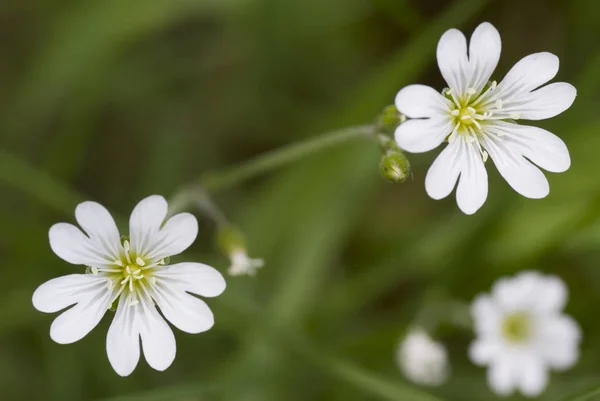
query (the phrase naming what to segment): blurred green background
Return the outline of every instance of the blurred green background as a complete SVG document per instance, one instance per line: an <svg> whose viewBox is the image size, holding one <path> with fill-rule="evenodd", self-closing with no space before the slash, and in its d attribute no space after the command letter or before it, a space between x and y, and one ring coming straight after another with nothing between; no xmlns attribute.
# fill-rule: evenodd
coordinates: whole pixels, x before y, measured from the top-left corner
<svg viewBox="0 0 600 401"><path fill-rule="evenodd" d="M0 2L0 331L0 400L239 401L361 400L460 401L497 399L486 387L485 370L472 366L465 353L473 334L467 329L445 324L434 333L450 348L452 378L441 388L421 390L406 382L395 365L394 353L405 328L432 306L455 299L458 323L463 323L461 307L499 278L529 268L558 274L567 281L572 295L567 310L580 322L585 334L581 360L572 371L553 375L543 399L560 401L600 383L600 329L597 307L600 303L600 103L600 3L596 0L412 0L24 0ZM574 83L580 93L572 109L540 125L563 137L571 152L573 166L566 174L550 175L551 193L545 200L527 200L510 189L489 162L490 191L487 203L474 217L460 214L453 196L440 202L429 199L424 190L424 173L438 152L411 156L415 177L402 185L387 184L378 174L379 149L372 142L356 140L215 194L218 205L247 233L250 255L264 257L268 263L255 278L230 277L225 295L208 301L216 316L216 327L200 336L177 332L178 356L166 373L155 372L142 361L132 376L120 379L110 367L104 349L109 316L85 339L69 346L52 343L47 332L54 315L39 314L30 304L34 288L52 277L83 270L61 261L49 250L47 229L57 221L74 222L74 207L81 199L97 200L123 219L141 198L157 192L168 197L199 177L284 145L314 137L323 131L372 122L403 85L417 82L444 87L435 62L435 47L442 32L456 26L469 34L482 21L490 21L502 32L503 54L494 79L499 80L518 59L532 52L551 51L562 59L558 80ZM197 243L179 259L209 262L225 273L228 261L214 249L214 223L198 214L201 228Z"/></svg>

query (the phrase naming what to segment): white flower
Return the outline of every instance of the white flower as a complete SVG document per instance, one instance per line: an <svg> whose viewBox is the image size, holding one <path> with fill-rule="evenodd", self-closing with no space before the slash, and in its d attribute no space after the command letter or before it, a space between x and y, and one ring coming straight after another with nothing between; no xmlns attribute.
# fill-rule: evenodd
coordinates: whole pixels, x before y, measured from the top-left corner
<svg viewBox="0 0 600 401"><path fill-rule="evenodd" d="M244 275L248 275L253 276L258 268L262 268L264 265L264 259L255 259L249 258L245 249L239 248L234 251L230 254L231 264L228 273L233 276Z"/></svg>
<svg viewBox="0 0 600 401"><path fill-rule="evenodd" d="M473 32L467 56L467 40L459 30L449 29L440 39L437 50L437 59L440 70L449 87L440 93L425 85L409 85L398 92L395 101L398 110L412 119L400 125L395 132L395 138L401 148L414 153L426 152L437 147L446 139L449 143L429 169L425 184L427 192L432 199L442 199L450 194L458 181L456 195L459 208L466 214L473 214L484 204L488 191L488 178L484 163L489 155L504 178L515 191L528 198L543 198L549 194L549 184L543 173L534 164L551 172L565 172L570 166L570 157L564 141L544 129L518 124L516 120L540 120L554 117L570 107L576 96L576 89L568 83L553 83L538 89L557 74L560 60L552 53L536 53L523 58L513 67L499 84L488 81L497 65L501 51L501 40L498 32L490 23L483 23Z"/></svg>
<svg viewBox="0 0 600 401"><path fill-rule="evenodd" d="M517 389L527 396L533 397L539 395L548 383L548 369L565 370L573 366L579 358L579 346L581 339L581 332L576 322L562 312L567 300L567 289L562 280L554 276L544 276L536 272L523 272L514 277L499 280L493 287L491 296L481 295L473 302L472 311L477 338L470 347L470 358L477 365L488 365L488 383L495 392L501 395L507 395Z"/></svg>
<svg viewBox="0 0 600 401"><path fill-rule="evenodd" d="M178 263L167 267L165 259L180 253L190 246L197 236L198 226L195 217L187 213L178 214L165 221L167 214L167 203L163 197L154 195L143 200L134 208L129 221L130 239L121 240L115 221L104 207L94 202L84 202L78 205L75 211L76 220L86 233L70 223L57 223L49 229L50 246L59 257L72 264L88 266L89 274L73 274L53 279L41 285L33 295L33 306L42 312L51 313L73 306L55 319L51 326L50 337L59 344L73 343L87 335L99 322L113 303L117 304L116 314L108 332L106 348L110 363L119 375L126 376L132 373L140 357L140 342L146 360L152 368L161 371L169 367L175 358L176 348L174 334L155 306L159 307L163 316L176 327L188 333L199 333L210 329L214 322L213 314L205 302L189 293L213 298L225 290L224 276L210 266L197 263Z"/></svg>
<svg viewBox="0 0 600 401"><path fill-rule="evenodd" d="M397 352L397 361L405 376L410 380L417 384L424 386L437 386L442 384L447 378L449 369L447 352L444 346L440 343L433 341L423 329L419 328L413 328L409 332L400 345Z"/></svg>

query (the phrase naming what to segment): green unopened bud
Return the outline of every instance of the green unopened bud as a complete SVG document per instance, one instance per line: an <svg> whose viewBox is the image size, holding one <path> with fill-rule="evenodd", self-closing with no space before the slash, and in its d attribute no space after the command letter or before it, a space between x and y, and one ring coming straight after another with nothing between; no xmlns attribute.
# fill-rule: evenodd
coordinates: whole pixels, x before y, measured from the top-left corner
<svg viewBox="0 0 600 401"><path fill-rule="evenodd" d="M227 272L233 276L246 275L253 276L259 268L264 267L264 261L261 259L255 259L248 257L244 235L237 227L229 224L220 227L217 236L218 244L222 251L230 260L231 264Z"/></svg>
<svg viewBox="0 0 600 401"><path fill-rule="evenodd" d="M400 113L394 105L390 105L385 108L381 113L378 120L378 131L388 133L394 132L399 125L406 121L406 116Z"/></svg>
<svg viewBox="0 0 600 401"><path fill-rule="evenodd" d="M219 247L224 254L228 256L240 249L246 249L245 239L244 235L240 229L235 226L230 224L220 226L217 233L217 242Z"/></svg>
<svg viewBox="0 0 600 401"><path fill-rule="evenodd" d="M382 176L387 180L393 183L403 183L408 177L410 173L410 163L404 154L400 151L388 151L381 159L379 168Z"/></svg>

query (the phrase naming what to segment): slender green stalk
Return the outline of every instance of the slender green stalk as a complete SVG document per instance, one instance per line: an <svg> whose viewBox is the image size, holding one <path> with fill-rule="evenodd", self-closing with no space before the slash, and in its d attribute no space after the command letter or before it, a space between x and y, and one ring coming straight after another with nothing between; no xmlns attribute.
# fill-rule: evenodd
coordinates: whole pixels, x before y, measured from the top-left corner
<svg viewBox="0 0 600 401"><path fill-rule="evenodd" d="M218 172L208 173L199 180L198 184L207 191L211 192L215 192L292 163L297 161L311 154L327 149L354 139L363 138L374 138L375 127L372 125L364 125L362 126L351 127L326 133L315 138L312 138L302 142L292 144L269 152L250 160Z"/></svg>
<svg viewBox="0 0 600 401"><path fill-rule="evenodd" d="M71 216L76 205L85 198L46 173L28 164L4 150L0 149L0 181L20 190L30 196L47 205L57 211Z"/></svg>
<svg viewBox="0 0 600 401"><path fill-rule="evenodd" d="M409 400L412 401L443 401L440 399L427 393L379 376L348 361L334 356L328 355L315 347L311 343L298 339L294 343L293 348L304 357L315 364L323 368L323 371L355 387L360 390L373 395L380 399L395 401Z"/></svg>
<svg viewBox="0 0 600 401"><path fill-rule="evenodd" d="M145 391L133 394L106 398L98 401L161 401L184 400L196 400L206 395L215 393L219 389L219 384L213 383L209 384L204 383L200 384L193 384L168 387Z"/></svg>
<svg viewBox="0 0 600 401"><path fill-rule="evenodd" d="M568 397L563 400L564 401L588 401L592 399L592 397L594 397L600 395L600 384L597 384L592 388L584 392L577 395Z"/></svg>

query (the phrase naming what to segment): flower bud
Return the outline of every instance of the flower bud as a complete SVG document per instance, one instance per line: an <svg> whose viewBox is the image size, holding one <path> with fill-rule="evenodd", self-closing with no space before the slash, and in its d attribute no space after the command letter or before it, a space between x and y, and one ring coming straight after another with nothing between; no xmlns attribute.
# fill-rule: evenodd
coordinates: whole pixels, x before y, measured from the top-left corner
<svg viewBox="0 0 600 401"><path fill-rule="evenodd" d="M394 105L390 105L383 109L383 110L379 116L377 123L378 132L393 133L399 125L406 121L406 116L400 113Z"/></svg>
<svg viewBox="0 0 600 401"><path fill-rule="evenodd" d="M244 275L248 275L252 276L256 273L257 269L263 267L264 263L263 259L255 259L249 258L247 253L244 236L240 229L230 224L220 226L217 236L219 246L225 255L227 255L230 260L231 264L228 270L228 273L233 276Z"/></svg>
<svg viewBox="0 0 600 401"><path fill-rule="evenodd" d="M381 175L387 180L392 183L403 183L408 177L410 173L410 163L401 150L394 150L387 152L382 156L379 167Z"/></svg>
<svg viewBox="0 0 600 401"><path fill-rule="evenodd" d="M441 385L447 378L449 373L449 367L447 351L443 344L436 342L421 328L412 328L408 333L401 343L397 351L397 362L400 368L406 377L413 382L420 385L433 387Z"/></svg>
<svg viewBox="0 0 600 401"><path fill-rule="evenodd" d="M217 243L219 247L224 254L229 255L239 249L245 249L246 247L244 234L242 232L239 228L231 224L225 224L218 227L217 238Z"/></svg>

